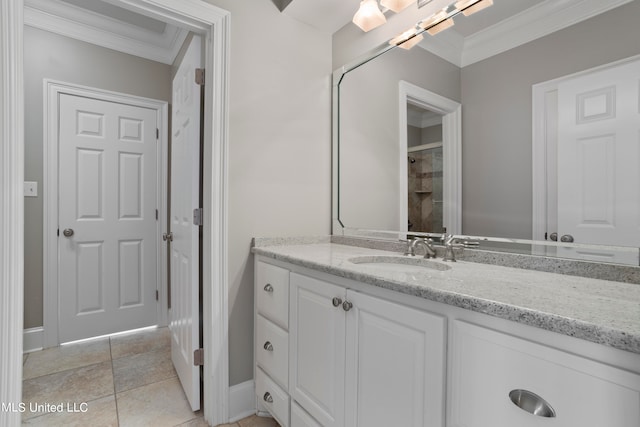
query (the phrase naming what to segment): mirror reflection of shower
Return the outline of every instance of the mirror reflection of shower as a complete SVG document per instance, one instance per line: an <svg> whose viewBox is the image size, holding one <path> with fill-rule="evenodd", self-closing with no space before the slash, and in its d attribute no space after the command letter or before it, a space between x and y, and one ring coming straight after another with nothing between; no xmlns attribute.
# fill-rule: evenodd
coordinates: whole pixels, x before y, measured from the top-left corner
<svg viewBox="0 0 640 427"><path fill-rule="evenodd" d="M408 230L416 232L427 232L438 233L443 232L443 170L442 115L412 104L408 102L407 110L408 182Z"/></svg>

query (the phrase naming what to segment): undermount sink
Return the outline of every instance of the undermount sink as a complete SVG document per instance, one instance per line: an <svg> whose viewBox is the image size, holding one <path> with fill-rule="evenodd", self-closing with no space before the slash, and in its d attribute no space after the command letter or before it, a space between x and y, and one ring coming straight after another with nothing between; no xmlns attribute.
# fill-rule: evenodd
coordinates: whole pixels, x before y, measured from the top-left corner
<svg viewBox="0 0 640 427"><path fill-rule="evenodd" d="M452 268L448 265L421 257L399 256L362 256L348 259L349 262L360 265L365 265L381 271L416 272L423 272L427 269L441 271L446 271Z"/></svg>

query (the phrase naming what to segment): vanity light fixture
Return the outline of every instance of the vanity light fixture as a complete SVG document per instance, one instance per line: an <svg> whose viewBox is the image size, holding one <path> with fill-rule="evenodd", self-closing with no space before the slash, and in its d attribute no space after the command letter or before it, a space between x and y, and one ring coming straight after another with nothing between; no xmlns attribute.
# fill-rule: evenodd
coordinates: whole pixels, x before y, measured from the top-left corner
<svg viewBox="0 0 640 427"><path fill-rule="evenodd" d="M433 36L453 26L454 26L454 22L452 18L450 18L442 21L437 24L432 26L426 30L429 34Z"/></svg>
<svg viewBox="0 0 640 427"><path fill-rule="evenodd" d="M404 32L398 36L390 40L389 43L391 45L395 45L401 48L408 50L410 49L420 42L424 38L422 34L418 34L415 27Z"/></svg>
<svg viewBox="0 0 640 427"><path fill-rule="evenodd" d="M386 19L384 15L381 11L376 0L362 0L360 3L360 7L354 16L352 22L364 31L367 32L385 23Z"/></svg>
<svg viewBox="0 0 640 427"><path fill-rule="evenodd" d="M490 6L493 5L493 0L462 0L455 3L455 8L460 11L466 16L469 16Z"/></svg>
<svg viewBox="0 0 640 427"><path fill-rule="evenodd" d="M415 0L381 0L380 5L396 13L397 13L403 10L411 4L415 2Z"/></svg>
<svg viewBox="0 0 640 427"><path fill-rule="evenodd" d="M425 31L433 36L451 27L455 24L453 18L461 13L467 16L471 15L492 5L494 0L459 0L454 4L447 7L420 21L415 27L408 30L396 37L390 40L389 44L401 47L405 49L409 49L420 42L423 38L422 33Z"/></svg>

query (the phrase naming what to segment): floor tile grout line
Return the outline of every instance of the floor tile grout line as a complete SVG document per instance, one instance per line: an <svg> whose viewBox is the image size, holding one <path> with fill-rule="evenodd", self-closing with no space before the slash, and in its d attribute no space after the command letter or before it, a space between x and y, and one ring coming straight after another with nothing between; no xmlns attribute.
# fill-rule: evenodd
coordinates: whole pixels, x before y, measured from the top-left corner
<svg viewBox="0 0 640 427"><path fill-rule="evenodd" d="M112 361L110 360L104 360L104 361L93 363L88 364L57 371L52 372L40 375L34 377L26 378L23 377L23 381L28 381L37 379L52 375L60 374L66 372L81 369L87 368L93 366L99 365L108 362Z"/></svg>
<svg viewBox="0 0 640 427"><path fill-rule="evenodd" d="M120 426L119 415L118 403L116 390L115 377L115 370L113 365L112 346L112 342L111 344L112 339L113 338L109 337L109 353L111 365L112 375L113 390L113 394L116 412L116 421L118 426Z"/></svg>

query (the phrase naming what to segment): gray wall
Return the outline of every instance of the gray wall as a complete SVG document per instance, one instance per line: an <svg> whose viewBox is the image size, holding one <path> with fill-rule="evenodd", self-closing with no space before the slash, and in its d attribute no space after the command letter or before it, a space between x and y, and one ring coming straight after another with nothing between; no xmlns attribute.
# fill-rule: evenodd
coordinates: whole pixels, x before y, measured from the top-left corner
<svg viewBox="0 0 640 427"><path fill-rule="evenodd" d="M230 384L237 384L253 378L253 257L250 253L251 237L259 236L329 235L330 231L331 203L331 37L278 11L271 0L206 0L231 12L229 135L229 316Z"/></svg>
<svg viewBox="0 0 640 427"><path fill-rule="evenodd" d="M157 99L168 101L170 97L170 66L124 54L26 26L24 30L25 110L25 180L38 182L38 198L25 198L25 299L24 328L41 327L43 323L43 292L42 288L43 262L43 145L43 79L46 78Z"/></svg>
<svg viewBox="0 0 640 427"><path fill-rule="evenodd" d="M532 85L631 56L640 54L640 26L637 21L640 16L640 2L635 1L599 16L482 61L463 68L461 77L463 108L463 232L467 234L521 238L530 238L532 229Z"/></svg>

